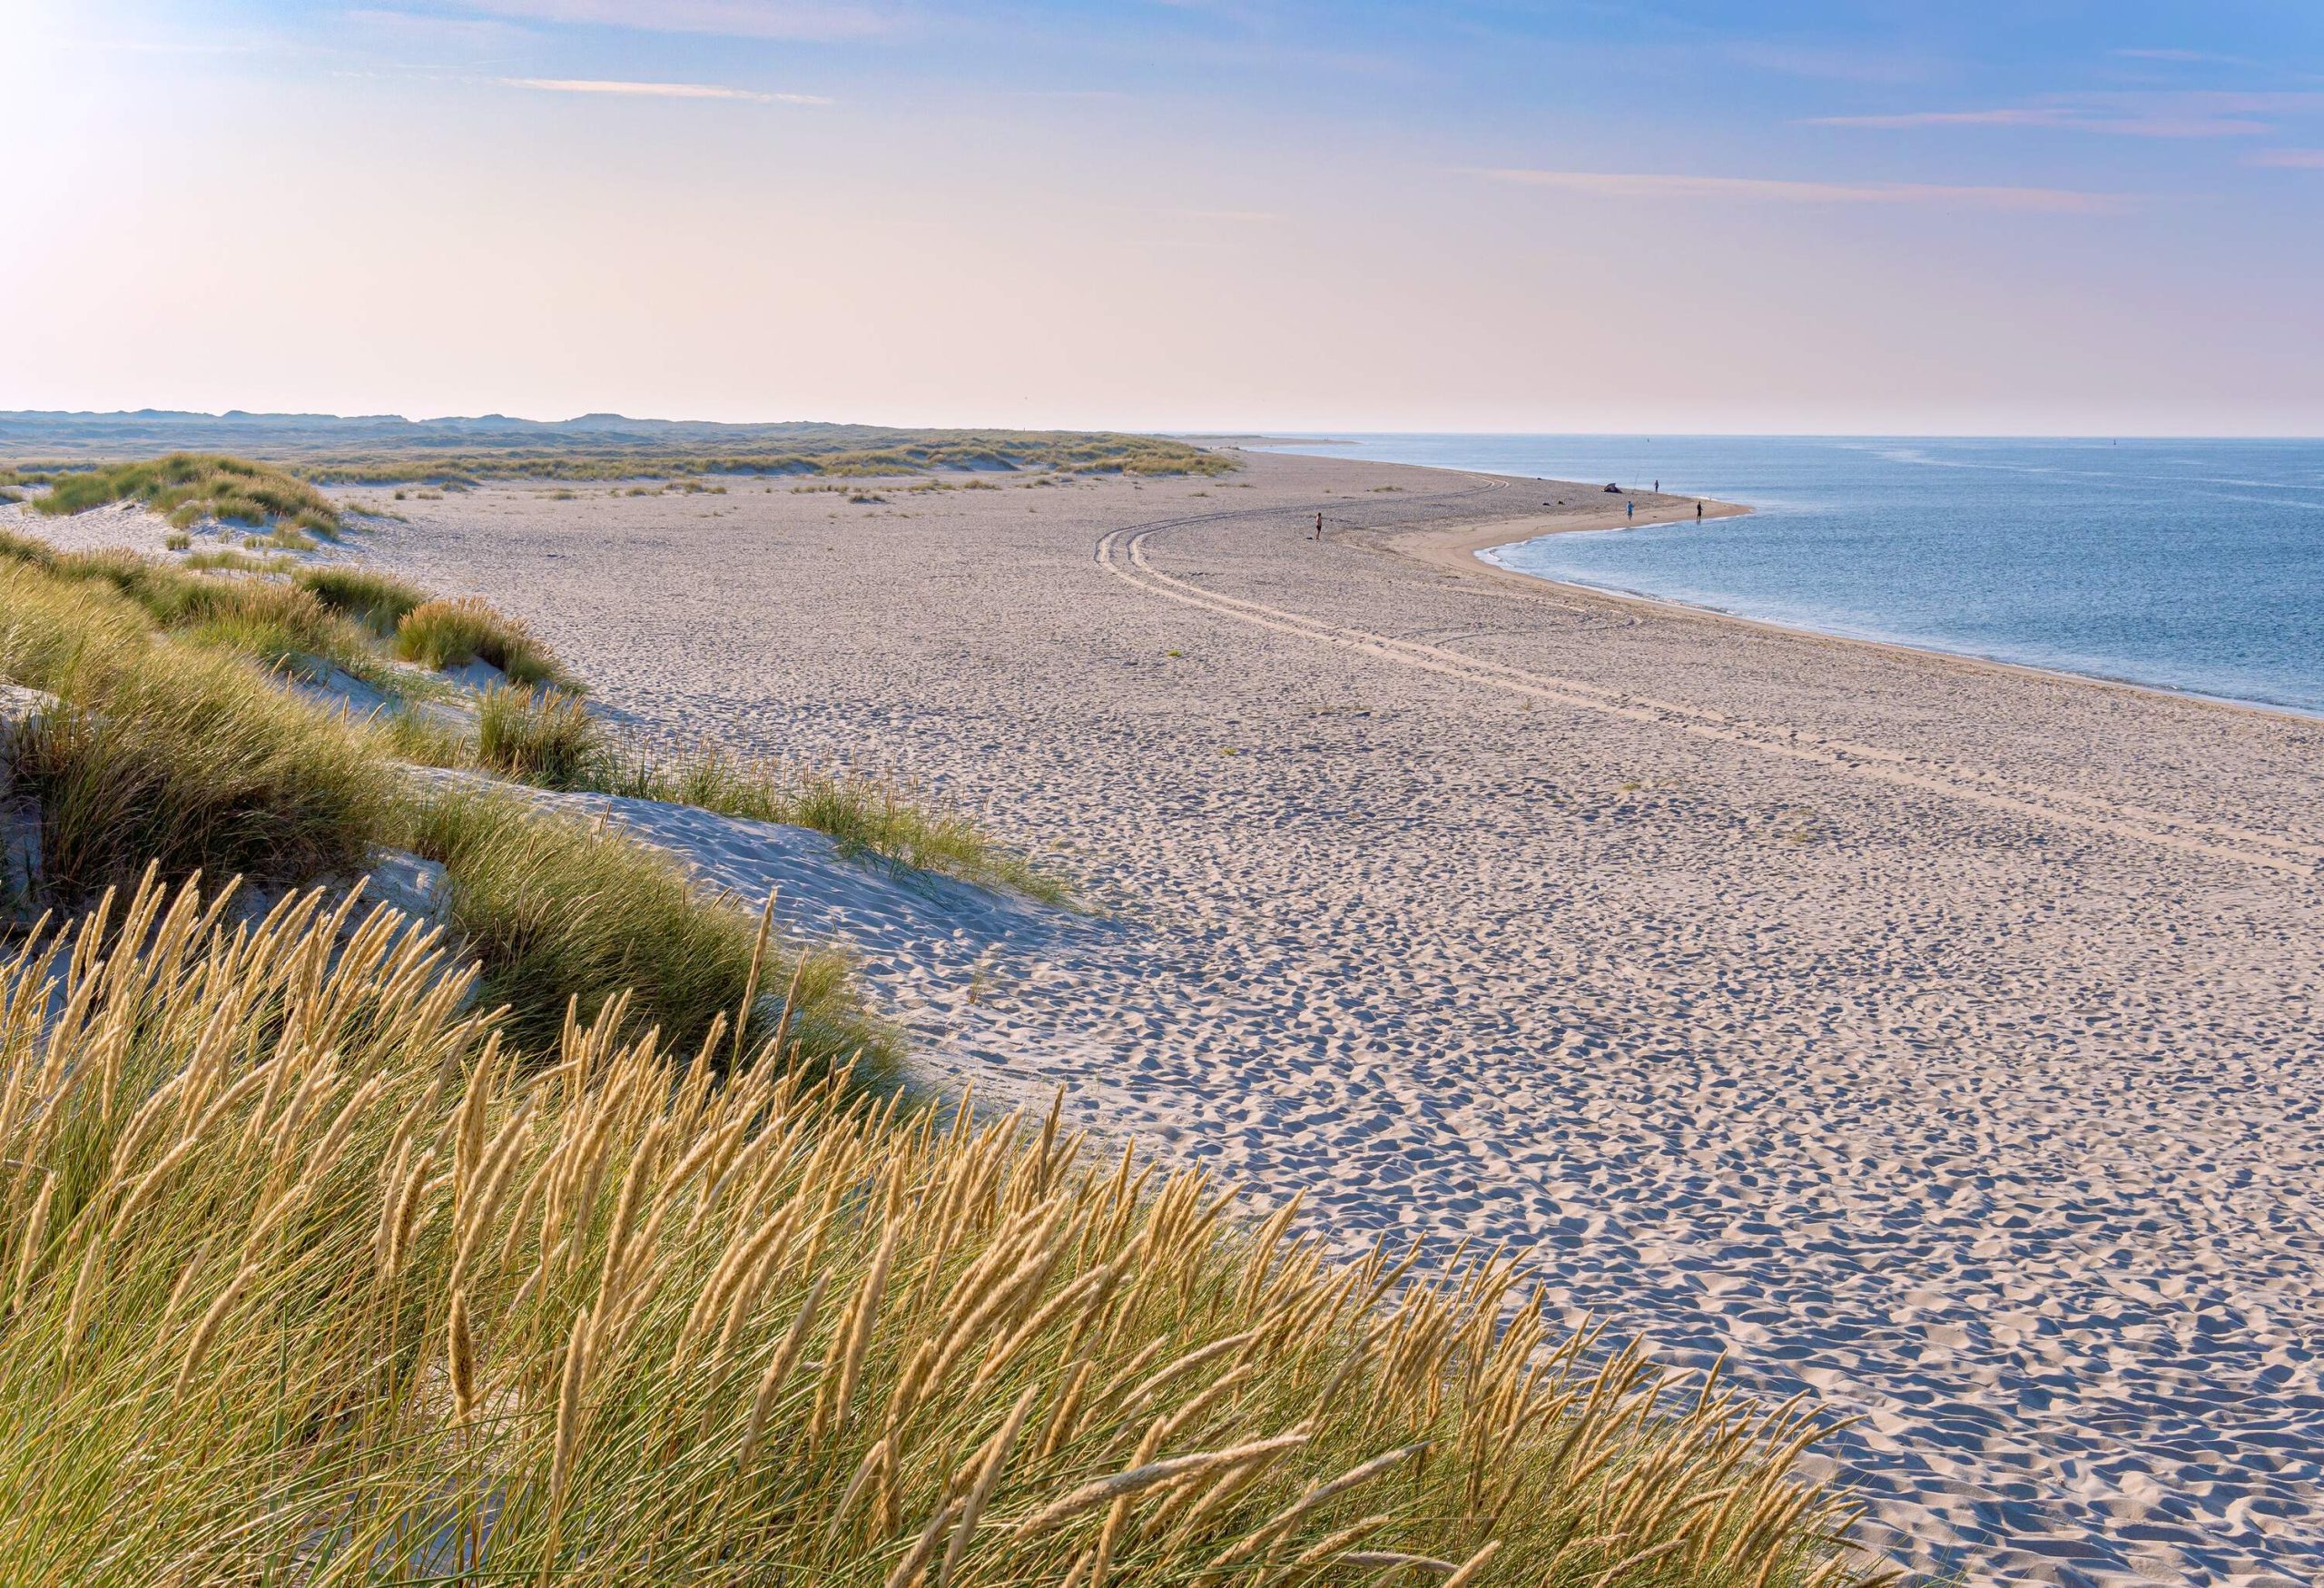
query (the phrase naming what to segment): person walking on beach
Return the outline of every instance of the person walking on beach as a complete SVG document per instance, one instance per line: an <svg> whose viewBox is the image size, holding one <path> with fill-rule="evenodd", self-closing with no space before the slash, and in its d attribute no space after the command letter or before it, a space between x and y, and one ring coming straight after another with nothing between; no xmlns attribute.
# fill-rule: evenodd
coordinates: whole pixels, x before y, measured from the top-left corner
<svg viewBox="0 0 2324 1588"><path fill-rule="evenodd" d="M1635 505L1634 501L1626 499L1625 505L1626 512L1626 520L1634 518Z"/></svg>
<svg viewBox="0 0 2324 1588"><path fill-rule="evenodd" d="M1324 527L1324 514L1319 511L1316 516L1315 525L1313 538L1321 541Z"/></svg>
<svg viewBox="0 0 2324 1588"><path fill-rule="evenodd" d="M1695 504L1695 515L1699 521L1702 518L1703 514L1702 505L1699 501Z"/></svg>

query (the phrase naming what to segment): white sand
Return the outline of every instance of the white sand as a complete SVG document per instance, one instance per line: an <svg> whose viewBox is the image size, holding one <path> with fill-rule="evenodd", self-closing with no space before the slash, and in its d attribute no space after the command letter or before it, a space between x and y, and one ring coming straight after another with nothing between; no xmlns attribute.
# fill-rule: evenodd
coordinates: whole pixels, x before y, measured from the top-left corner
<svg viewBox="0 0 2324 1588"><path fill-rule="evenodd" d="M1029 844L1058 841L1112 918L1082 923L964 890L852 892L806 840L689 814L642 818L745 895L783 876L795 926L853 935L936 1072L1025 1096L1068 1080L1080 1115L1280 1196L1304 1189L1319 1224L1353 1246L1384 1231L1520 1247L1573 1318L1594 1311L1686 1362L1727 1351L1741 1379L1866 1419L1830 1445L1898 1559L1978 1582L2303 1583L2324 1580L2324 1423L2319 925L2324 925L2324 725L1640 607L1492 572L1442 549L1555 498L1539 486L1322 459L1266 458L1234 482L1120 482L905 496L882 506L737 484L727 497L556 499L529 486L395 505L411 518L360 536L363 554L445 589L477 591L537 623L619 716L662 741L892 766L948 789ZM1426 526L1439 562L1399 534ZM1334 538L1305 538L1320 505Z"/></svg>

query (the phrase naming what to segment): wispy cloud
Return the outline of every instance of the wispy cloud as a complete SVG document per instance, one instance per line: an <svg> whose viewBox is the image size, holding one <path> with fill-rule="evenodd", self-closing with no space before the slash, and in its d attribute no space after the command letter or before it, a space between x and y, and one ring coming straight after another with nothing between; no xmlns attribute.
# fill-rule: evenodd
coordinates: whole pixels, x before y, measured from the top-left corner
<svg viewBox="0 0 2324 1588"><path fill-rule="evenodd" d="M1803 205L1931 206L2063 213L2115 213L2133 206L2135 195L2034 187L1952 185L1903 182L1845 182L1670 173L1613 173L1521 169L1472 169L1468 173L1501 182L1614 199L1746 202Z"/></svg>
<svg viewBox="0 0 2324 1588"><path fill-rule="evenodd" d="M2154 90L2048 95L2015 105L1811 117L1797 124L1841 128L1891 129L2007 127L2047 129L2143 138L2193 139L2263 135L2276 129L2271 118L2297 117L2324 113L2324 96L2307 91L2244 92L2209 90Z"/></svg>
<svg viewBox="0 0 2324 1588"><path fill-rule="evenodd" d="M2064 113L2056 110L2028 107L2002 107L1978 110L1935 111L1804 118L1797 124L1862 128L1902 128L1961 125L2054 125Z"/></svg>
<svg viewBox="0 0 2324 1588"><path fill-rule="evenodd" d="M471 9L540 22L622 27L643 31L805 40L852 38L891 32L904 22L904 6L862 0L466 0Z"/></svg>
<svg viewBox="0 0 2324 1588"><path fill-rule="evenodd" d="M2018 106L1972 110L1935 111L1805 118L1798 124L1861 129L1905 129L1944 127L2037 127L2127 136L2172 139L2259 135L2273 131L2270 123L2249 119L2212 115L2172 116L2153 115L2104 116L2060 106Z"/></svg>
<svg viewBox="0 0 2324 1588"><path fill-rule="evenodd" d="M2276 148L2250 152L2245 155L2243 163L2254 166L2281 169L2324 170L2324 148Z"/></svg>
<svg viewBox="0 0 2324 1588"><path fill-rule="evenodd" d="M2120 58L2177 64L2222 64L2241 67L2252 67L2260 64L2248 57L2178 48L2116 48L2108 52L2110 55Z"/></svg>
<svg viewBox="0 0 2324 1588"><path fill-rule="evenodd" d="M714 84L611 80L519 78L507 77L497 79L502 85L546 92L699 100L717 100L807 105L828 105L834 102L824 96L790 93L765 93Z"/></svg>

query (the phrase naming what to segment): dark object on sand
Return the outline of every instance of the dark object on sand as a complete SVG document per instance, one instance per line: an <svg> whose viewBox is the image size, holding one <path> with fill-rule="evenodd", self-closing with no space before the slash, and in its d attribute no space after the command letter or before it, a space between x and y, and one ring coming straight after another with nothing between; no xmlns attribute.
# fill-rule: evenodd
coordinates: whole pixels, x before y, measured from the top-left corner
<svg viewBox="0 0 2324 1588"><path fill-rule="evenodd" d="M1604 494L1620 494L1620 488L1618 485L1610 483L1603 488Z"/></svg>

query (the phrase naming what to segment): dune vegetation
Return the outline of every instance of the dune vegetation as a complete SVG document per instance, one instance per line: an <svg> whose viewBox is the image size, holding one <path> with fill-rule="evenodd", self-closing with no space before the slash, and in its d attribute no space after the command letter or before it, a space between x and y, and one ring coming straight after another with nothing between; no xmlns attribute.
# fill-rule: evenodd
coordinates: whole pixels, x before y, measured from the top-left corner
<svg viewBox="0 0 2324 1588"><path fill-rule="evenodd" d="M296 580L329 607L359 621L381 638L393 637L408 615L431 599L427 592L384 572L352 564L310 565L296 571Z"/></svg>
<svg viewBox="0 0 2324 1588"><path fill-rule="evenodd" d="M1088 470L1153 475L1225 473L1236 467L1231 457L1177 439L1128 433L981 429L923 429L812 421L753 424L639 420L602 414L550 423L505 419L409 420L388 416L0 413L0 446L22 459L34 477L186 446L261 459L315 483L467 485L487 479L609 480L724 474L847 477L947 470Z"/></svg>
<svg viewBox="0 0 2324 1588"><path fill-rule="evenodd" d="M1215 475L1232 471L1232 459L1184 443L1137 436L1043 437L970 433L963 439L909 438L896 445L822 451L789 449L721 451L658 445L552 450L446 451L410 456L360 452L331 456L294 465L304 477L327 484L478 484L495 479L606 481L669 477L679 489L715 491L702 476L793 476L843 479L958 470L1015 471L1031 469L1147 476Z"/></svg>
<svg viewBox="0 0 2324 1588"><path fill-rule="evenodd" d="M539 814L508 794L457 786L407 806L393 835L402 846L447 866L451 912L465 947L483 962L481 988L487 1001L507 1005L508 1031L537 1049L553 1039L570 1009L591 1020L611 997L625 995L653 1016L672 1045L690 1045L715 1022L741 1026L743 1040L755 1040L773 1015L755 1006L754 987L766 970L764 938L740 912L705 901L667 858L613 828ZM844 1052L872 1070L894 1056L894 1041L852 1001L845 959L834 953L801 950L783 968L793 991L793 1034L817 1062Z"/></svg>
<svg viewBox="0 0 2324 1588"><path fill-rule="evenodd" d="M133 605L149 623L198 646L230 650L300 676L313 676L334 666L375 683L391 683L369 623L369 609L348 597L339 578L343 570L231 549L194 554L182 560L150 559L127 551L61 552L37 538L0 532L0 561L38 570L57 583L107 587Z"/></svg>
<svg viewBox="0 0 2324 1588"><path fill-rule="evenodd" d="M428 669L485 660L513 680L479 695L473 731L455 729L438 718L399 714L371 725L378 754L441 767L471 767L556 791L601 793L701 806L724 814L812 827L832 835L844 852L1013 889L1054 902L1068 897L1063 881L999 842L967 816L935 805L891 776L738 760L711 748L680 758L652 757L616 745L578 697L579 681L527 627L477 599L444 600L379 570L222 550L166 561L120 551L64 553L35 538L0 532L0 563L36 570L58 584L101 587L128 599L148 622L202 649L235 653L290 676L320 680L342 672L392 697L429 691L427 682L396 667L393 656Z"/></svg>
<svg viewBox="0 0 2324 1588"><path fill-rule="evenodd" d="M790 779L711 756L665 768L610 755L569 693L510 685L484 700L472 735L417 712L368 724L287 690L259 633L383 652L431 602L393 581L64 555L28 540L0 545L0 680L37 692L0 735L13 821L35 823L0 986L0 1581L86 1584L828 1583L870 1587L1344 1583L1618 1588L1842 1588L1873 1582L1845 1550L1846 1501L1795 1470L1818 1429L1797 1404L1770 1407L1555 1327L1514 1261L1496 1252L1422 1267L1422 1249L1346 1258L1287 1208L1239 1214L1228 1189L1127 1157L1098 1162L1049 1118L988 1119L898 1086L891 1030L860 1001L841 957L787 942L620 831L393 761L400 733L523 778L651 788L908 849L903 826L969 866L975 843L854 779ZM442 866L441 917L418 923L348 889L365 866L399 851Z"/></svg>
<svg viewBox="0 0 2324 1588"><path fill-rule="evenodd" d="M122 501L136 501L166 517L172 525L182 530L207 519L244 525L271 533L290 544L310 535L335 538L343 528L340 509L310 483L275 467L224 455L177 452L154 460L108 464L84 469L54 472L48 492L34 500L34 510L52 516L68 515Z"/></svg>
<svg viewBox="0 0 2324 1588"><path fill-rule="evenodd" d="M21 713L5 729L6 794L38 814L24 849L38 859L29 872L13 864L6 890L24 920L41 910L72 916L154 865L162 879L241 876L270 895L320 881L353 882L382 851L406 851L444 865L448 922L518 1032L554 1031L571 999L591 1011L625 987L636 1019L689 1036L715 1020L757 1021L742 997L754 956L753 922L734 909L699 895L675 860L615 833L412 776L393 760L391 733L281 688L276 649L290 644L358 646L362 633L301 585L186 571L116 554L60 554L29 540L0 558L0 679L54 696L54 704ZM817 1063L858 1055L876 1068L894 1050L885 1025L868 1015L832 958L778 944L756 956L786 979L802 964L797 1029Z"/></svg>
<svg viewBox="0 0 2324 1588"><path fill-rule="evenodd" d="M248 873L300 877L358 870L389 807L389 769L360 738L287 693L266 686L244 659L210 647L152 644L119 599L95 587L63 586L26 567L0 565L0 674L66 702L19 725L8 748L10 793L34 800L41 813L39 902L69 909L89 902L108 886L133 881L150 859L172 874Z"/></svg>
<svg viewBox="0 0 2324 1588"><path fill-rule="evenodd" d="M401 658L432 669L456 667L479 658L518 684L555 686L570 694L580 689L540 641L522 623L499 613L480 599L429 598L402 612L394 631L394 651Z"/></svg>

